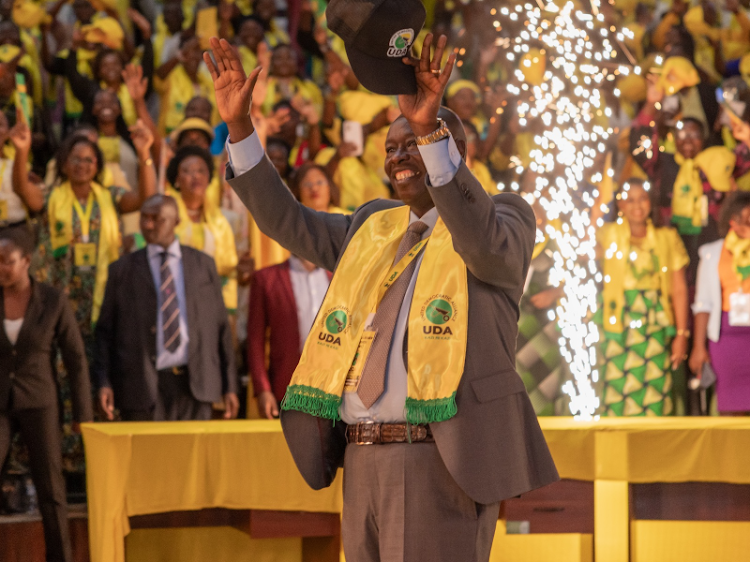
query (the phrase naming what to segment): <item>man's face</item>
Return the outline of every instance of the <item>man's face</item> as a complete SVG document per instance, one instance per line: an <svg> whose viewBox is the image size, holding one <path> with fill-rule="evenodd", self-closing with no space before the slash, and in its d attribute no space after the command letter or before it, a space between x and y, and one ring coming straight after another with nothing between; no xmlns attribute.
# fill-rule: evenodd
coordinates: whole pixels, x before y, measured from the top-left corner
<svg viewBox="0 0 750 562"><path fill-rule="evenodd" d="M399 118L391 125L385 142L386 154L384 168L397 195L405 204L422 208L431 206L431 198L426 186L427 172L416 142L416 138L405 119Z"/></svg>
<svg viewBox="0 0 750 562"><path fill-rule="evenodd" d="M687 122L675 131L675 140L676 148L679 154L688 159L695 158L703 148L703 130L695 123L691 122Z"/></svg>
<svg viewBox="0 0 750 562"><path fill-rule="evenodd" d="M96 94L92 110L92 113L97 119L103 123L110 123L116 120L121 115L121 110L119 100L115 94L109 90L101 90Z"/></svg>
<svg viewBox="0 0 750 562"><path fill-rule="evenodd" d="M175 206L157 201L148 202L141 208L140 223L141 231L147 243L168 247L174 239L174 230L179 221L177 211Z"/></svg>

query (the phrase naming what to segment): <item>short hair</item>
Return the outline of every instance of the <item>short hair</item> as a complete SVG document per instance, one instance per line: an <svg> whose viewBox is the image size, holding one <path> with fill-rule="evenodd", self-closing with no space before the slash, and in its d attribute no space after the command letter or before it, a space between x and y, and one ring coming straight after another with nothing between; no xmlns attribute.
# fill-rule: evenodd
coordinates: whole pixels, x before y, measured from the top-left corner
<svg viewBox="0 0 750 562"><path fill-rule="evenodd" d="M91 69L94 76L98 79L101 66L103 60L106 56L111 55L115 55L120 61L123 67L128 63L123 53L110 48L105 48L98 52L91 64Z"/></svg>
<svg viewBox="0 0 750 562"><path fill-rule="evenodd" d="M57 172L57 177L64 181L68 180L63 171L64 166L76 145L82 144L86 145L94 151L97 162L97 171L94 179L98 182L104 167L104 158L102 152L97 143L91 141L88 137L81 133L74 133L63 141L58 151L56 162Z"/></svg>
<svg viewBox="0 0 750 562"><path fill-rule="evenodd" d="M0 241L6 241L19 250L24 257L31 257L35 249L34 238L28 227L24 226L15 226L7 228L0 229Z"/></svg>
<svg viewBox="0 0 750 562"><path fill-rule="evenodd" d="M211 179L214 174L214 162L208 150L195 146L188 145L179 149L168 165L166 175L169 182L173 188L178 189L175 184L179 171L179 167L184 160L193 156L201 158L206 164L208 168Z"/></svg>
<svg viewBox="0 0 750 562"><path fill-rule="evenodd" d="M290 184L290 189L297 200L301 202L301 183L303 178L312 170L318 170L324 175L329 185L330 195L330 200L329 204L338 207L340 204L340 192L338 187L331 176L325 168L314 162L306 162L297 169Z"/></svg>
<svg viewBox="0 0 750 562"><path fill-rule="evenodd" d="M158 193L151 196L144 201L141 207L141 209L145 208L147 205L151 204L158 205L160 209L163 206L171 206L179 216L179 208L175 198L169 195L165 194Z"/></svg>
<svg viewBox="0 0 750 562"><path fill-rule="evenodd" d="M731 220L737 218L745 208L750 207L750 192L744 191L737 191L729 194L722 205L719 218L719 231L722 236L726 236L730 228L729 224Z"/></svg>

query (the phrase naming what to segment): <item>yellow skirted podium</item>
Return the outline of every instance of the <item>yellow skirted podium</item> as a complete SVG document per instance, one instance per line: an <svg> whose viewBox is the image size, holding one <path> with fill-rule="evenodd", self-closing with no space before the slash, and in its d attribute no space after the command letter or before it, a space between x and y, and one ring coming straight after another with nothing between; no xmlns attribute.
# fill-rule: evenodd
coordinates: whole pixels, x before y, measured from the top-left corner
<svg viewBox="0 0 750 562"><path fill-rule="evenodd" d="M507 535L501 520L493 549L493 560L534 561L591 561L594 554L597 562L631 562L750 559L746 546L750 522L696 521L694 513L686 513L676 521L635 520L633 516L633 486L655 483L701 483L750 484L750 421L742 418L676 418L608 419L595 422L577 422L569 418L543 418L539 419L562 479L593 482L593 533L543 533L525 535ZM274 533L263 533L274 521L283 526L284 515L340 514L342 502L340 478L327 490L316 492L309 489L297 472L277 421L241 420L199 422L83 424L87 460L90 546L91 562L125 562L125 540L133 522L150 514L224 508L250 511L249 527L232 520L226 525L249 531L249 536L273 541ZM269 546L289 552L245 557L236 560L313 560L298 548L280 542ZM201 540L201 530L178 529L159 536L173 539L172 553L178 548L179 534L193 542ZM142 553L148 548L149 531L141 531L127 546ZM251 547L248 538L235 533L236 548Z"/></svg>

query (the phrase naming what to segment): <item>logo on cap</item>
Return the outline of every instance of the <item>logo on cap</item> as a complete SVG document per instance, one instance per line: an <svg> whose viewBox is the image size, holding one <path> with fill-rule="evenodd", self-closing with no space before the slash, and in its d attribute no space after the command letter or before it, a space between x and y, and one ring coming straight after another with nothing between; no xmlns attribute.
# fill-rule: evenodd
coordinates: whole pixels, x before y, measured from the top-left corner
<svg viewBox="0 0 750 562"><path fill-rule="evenodd" d="M409 49L414 38L414 29L404 29L395 33L391 38L389 44L390 46L387 53L387 57L401 58L407 55Z"/></svg>

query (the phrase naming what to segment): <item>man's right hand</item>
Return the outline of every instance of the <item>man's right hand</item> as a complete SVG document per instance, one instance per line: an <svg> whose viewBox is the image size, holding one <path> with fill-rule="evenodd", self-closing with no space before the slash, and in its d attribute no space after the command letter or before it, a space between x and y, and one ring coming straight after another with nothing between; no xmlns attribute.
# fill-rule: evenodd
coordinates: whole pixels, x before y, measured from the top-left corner
<svg viewBox="0 0 750 562"><path fill-rule="evenodd" d="M108 387L104 387L99 390L99 404L102 411L110 421L114 419L114 395L112 389Z"/></svg>
<svg viewBox="0 0 750 562"><path fill-rule="evenodd" d="M261 416L266 419L274 419L279 417L279 410L277 402L272 392L268 391L264 391L257 396L258 408Z"/></svg>
<svg viewBox="0 0 750 562"><path fill-rule="evenodd" d="M710 362L710 358L705 345L701 346L694 346L688 362L690 369L699 380L701 378L703 365L708 362Z"/></svg>
<svg viewBox="0 0 750 562"><path fill-rule="evenodd" d="M250 116L250 111L253 90L262 68L257 66L249 76L245 75L238 53L226 40L213 37L209 40L215 63L208 51L204 53L203 58L209 70L214 83L216 104L219 114L228 127L231 142L236 143L251 135L254 130Z"/></svg>

